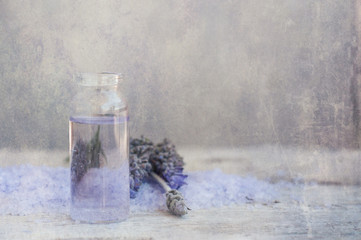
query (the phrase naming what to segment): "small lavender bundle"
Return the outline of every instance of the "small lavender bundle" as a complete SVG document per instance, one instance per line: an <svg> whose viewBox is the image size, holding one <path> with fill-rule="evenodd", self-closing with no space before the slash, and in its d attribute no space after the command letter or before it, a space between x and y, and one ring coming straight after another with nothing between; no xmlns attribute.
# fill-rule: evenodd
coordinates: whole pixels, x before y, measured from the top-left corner
<svg viewBox="0 0 361 240"><path fill-rule="evenodd" d="M150 175L161 185L166 192L166 204L171 213L180 216L185 215L189 209L185 204L182 196L180 192L176 190L185 184L185 178L188 176L183 174L183 170L184 162L182 157L177 153L174 145L170 141L166 139L161 143L157 144L155 147L151 141L142 136L140 139L131 139L130 144L130 154L129 158L130 170L130 194L131 198L135 198L140 186L147 178Z"/></svg>

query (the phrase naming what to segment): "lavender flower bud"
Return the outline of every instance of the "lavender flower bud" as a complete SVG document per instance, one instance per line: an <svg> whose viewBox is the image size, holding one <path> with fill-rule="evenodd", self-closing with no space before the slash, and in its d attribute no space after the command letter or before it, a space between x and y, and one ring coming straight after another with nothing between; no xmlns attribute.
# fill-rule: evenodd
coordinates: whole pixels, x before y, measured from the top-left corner
<svg viewBox="0 0 361 240"><path fill-rule="evenodd" d="M87 145L83 140L79 139L74 146L72 153L71 172L72 183L73 182L79 182L83 176L84 176L87 171L88 165L87 149Z"/></svg>
<svg viewBox="0 0 361 240"><path fill-rule="evenodd" d="M169 210L174 214L178 216L182 216L188 213L188 210L190 210L185 204L183 197L179 191L173 189L173 190L168 191L166 194L166 204Z"/></svg>
<svg viewBox="0 0 361 240"><path fill-rule="evenodd" d="M186 181L184 181L187 176L183 174L183 168L184 164L183 159L176 151L175 147L168 139L164 139L162 143L158 143L151 155L149 160L153 167L153 171L162 177L169 185L173 189L177 189L184 185Z"/></svg>
<svg viewBox="0 0 361 240"><path fill-rule="evenodd" d="M150 156L153 151L153 143L147 139L142 136L140 139L131 139L130 144L129 164L130 172L130 197L135 199L136 194L146 177L148 177L152 169L152 167L148 160Z"/></svg>

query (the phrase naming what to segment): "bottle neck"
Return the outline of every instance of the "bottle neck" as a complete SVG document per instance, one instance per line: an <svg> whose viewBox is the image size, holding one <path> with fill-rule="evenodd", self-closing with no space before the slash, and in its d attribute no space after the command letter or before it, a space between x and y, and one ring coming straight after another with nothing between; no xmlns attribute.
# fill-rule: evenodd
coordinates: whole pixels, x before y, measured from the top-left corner
<svg viewBox="0 0 361 240"><path fill-rule="evenodd" d="M122 110L127 109L127 105L121 93L119 88L120 76L117 74L102 73L98 74L92 73L81 73L76 76L76 78L78 85L77 93L73 99L72 103L71 116L86 116L109 115L118 115Z"/></svg>
<svg viewBox="0 0 361 240"><path fill-rule="evenodd" d="M100 88L105 87L105 88L109 87L112 88L115 87L116 89L121 80L121 76L120 74L110 73L80 73L75 76L75 77L77 81L80 86L91 87Z"/></svg>

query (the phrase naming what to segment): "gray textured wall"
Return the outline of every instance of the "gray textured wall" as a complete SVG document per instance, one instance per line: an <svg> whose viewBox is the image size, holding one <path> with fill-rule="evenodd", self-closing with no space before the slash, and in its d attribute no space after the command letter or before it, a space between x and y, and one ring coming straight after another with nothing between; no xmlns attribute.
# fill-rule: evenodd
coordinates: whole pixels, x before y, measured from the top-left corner
<svg viewBox="0 0 361 240"><path fill-rule="evenodd" d="M240 147L245 145L280 144L305 147L322 146L332 148L358 148L358 131L359 123L356 84L353 69L357 40L354 25L354 0L284 0L194 1L190 0L178 1L58 1L52 0L4 1L0 2L0 147L67 148L67 126L69 100L73 92L72 74L78 71L108 71L123 72L125 77L124 90L129 102L132 122L131 133L135 137L144 134L158 140L166 136L180 145Z"/></svg>

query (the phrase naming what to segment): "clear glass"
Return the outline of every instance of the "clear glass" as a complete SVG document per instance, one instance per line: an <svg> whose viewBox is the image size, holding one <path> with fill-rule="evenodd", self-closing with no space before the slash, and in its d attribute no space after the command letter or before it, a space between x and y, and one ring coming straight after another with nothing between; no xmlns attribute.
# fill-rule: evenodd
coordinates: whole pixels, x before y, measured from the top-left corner
<svg viewBox="0 0 361 240"><path fill-rule="evenodd" d="M129 150L128 117L127 104L119 90L120 75L108 73L93 74L91 73L82 73L76 77L79 84L78 94L75 97L72 103L72 111L69 123L69 142L71 177L71 205L70 214L73 219L78 221L91 223L106 222L115 222L125 220L129 214L129 167L128 158Z"/></svg>

